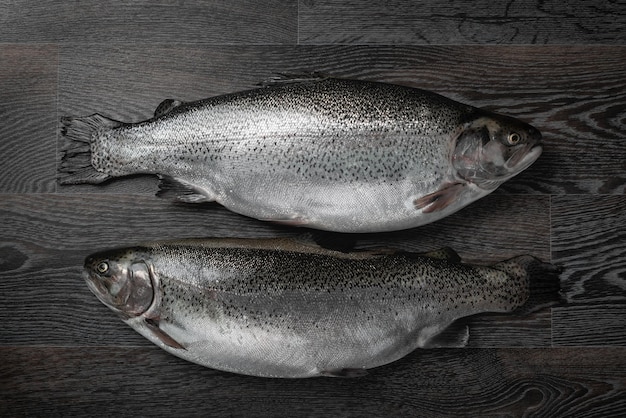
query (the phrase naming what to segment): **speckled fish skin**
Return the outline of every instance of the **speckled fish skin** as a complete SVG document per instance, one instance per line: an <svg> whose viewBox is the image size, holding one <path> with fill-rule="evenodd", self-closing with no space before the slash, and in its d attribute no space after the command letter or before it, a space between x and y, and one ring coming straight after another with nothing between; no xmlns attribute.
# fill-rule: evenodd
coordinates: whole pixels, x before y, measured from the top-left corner
<svg viewBox="0 0 626 418"><path fill-rule="evenodd" d="M96 253L86 259L84 276L91 290L102 302L120 315L128 325L163 349L181 358L215 369L249 375L287 378L325 376L359 375L359 371L393 362L419 347L433 347L439 334L457 319L482 312L509 312L524 304L529 294L528 266L542 262L530 256L521 256L488 267L463 264L458 261L389 250L344 253L285 239L205 239L158 243Z"/></svg>
<svg viewBox="0 0 626 418"><path fill-rule="evenodd" d="M151 120L131 124L114 121L98 115L82 118L63 118L63 133L69 139L90 146L87 150L74 147L66 151L61 168L61 183L98 183L115 177L141 173L159 174L162 178L163 195L176 195L181 200L191 202L215 201L235 212L259 219L340 232L377 232L410 228L438 220L490 193L502 183L530 166L541 154L540 132L524 122L466 105L427 91L390 84L329 78L277 83L263 88L215 97L195 102L164 101Z"/></svg>

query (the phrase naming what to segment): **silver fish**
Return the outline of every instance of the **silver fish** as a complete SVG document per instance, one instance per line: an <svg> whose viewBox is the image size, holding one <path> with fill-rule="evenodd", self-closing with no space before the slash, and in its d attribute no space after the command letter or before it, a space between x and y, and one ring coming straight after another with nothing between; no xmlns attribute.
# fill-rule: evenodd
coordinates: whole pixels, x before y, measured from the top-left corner
<svg viewBox="0 0 626 418"><path fill-rule="evenodd" d="M256 376L291 378L322 376L360 376L367 369L393 362L420 347L463 346L469 338L466 327L446 341L440 338L457 319L483 312L509 312L525 304L529 296L530 272L556 272L555 267L530 256L521 256L489 266L474 266L461 263L451 249L423 255L392 250L341 252L287 239L205 239L150 244L102 252L89 256L85 262L84 276L91 291L130 326L162 349L186 360L220 370Z"/></svg>
<svg viewBox="0 0 626 418"><path fill-rule="evenodd" d="M502 183L529 167L541 154L541 135L537 129L521 121L466 105L427 91L391 84L320 77L276 82L262 88L186 103L167 99L157 109L153 118L139 123L121 123L97 114L82 118L62 118L62 134L71 141L60 166L62 184L103 182L113 177L142 173L158 174L161 179L159 195L175 197L186 202L215 201L235 212L259 219L340 232L377 232L410 228L435 221L494 191Z"/></svg>

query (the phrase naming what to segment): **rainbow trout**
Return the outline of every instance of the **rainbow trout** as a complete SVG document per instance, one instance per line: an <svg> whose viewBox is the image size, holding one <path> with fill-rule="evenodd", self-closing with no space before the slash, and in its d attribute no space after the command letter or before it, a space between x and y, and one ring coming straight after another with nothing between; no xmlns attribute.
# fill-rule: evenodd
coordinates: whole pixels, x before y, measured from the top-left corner
<svg viewBox="0 0 626 418"><path fill-rule="evenodd" d="M122 123L97 114L88 117L62 119L62 134L69 140L60 167L60 184L99 183L115 177L142 173L157 174L161 178L159 195L172 197L187 202L217 202L235 212L258 219L341 232L377 232L410 228L436 221L493 192L499 185L529 167L541 155L540 132L524 122L467 105L424 90L383 83L319 77L277 81L261 88L186 103L176 100L165 100L157 109L153 118L139 123Z"/></svg>
<svg viewBox="0 0 626 418"><path fill-rule="evenodd" d="M460 263L456 254L450 250L424 255L391 250L349 252L345 253L287 239L204 239L151 244L97 253L86 258L84 276L91 291L131 327L164 350L189 361L220 370L256 376L291 378L322 376L359 376L367 369L390 363L421 347L447 346L438 337L457 319L483 312L510 312L525 304L530 294L530 272L554 273L557 269L530 256L521 256L489 266L476 266ZM451 345L462 346L467 342L467 332L461 332ZM558 289L557 274L553 284Z"/></svg>

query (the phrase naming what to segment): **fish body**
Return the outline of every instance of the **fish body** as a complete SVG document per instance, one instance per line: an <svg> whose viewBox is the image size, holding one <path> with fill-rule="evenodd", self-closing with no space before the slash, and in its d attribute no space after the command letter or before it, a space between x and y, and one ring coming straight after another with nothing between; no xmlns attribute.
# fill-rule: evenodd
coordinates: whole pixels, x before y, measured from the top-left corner
<svg viewBox="0 0 626 418"><path fill-rule="evenodd" d="M483 312L509 312L524 304L529 296L529 266L548 266L529 256L522 256L487 267L463 264L448 255L444 258L389 250L344 253L290 240L205 239L151 244L96 253L85 260L85 278L92 292L106 305L119 314L128 325L161 348L181 358L215 369L256 376L292 378L301 377L360 375L364 370L393 362L419 347L435 347L440 334L457 319ZM468 339L462 332L453 345L462 347Z"/></svg>
<svg viewBox="0 0 626 418"><path fill-rule="evenodd" d="M64 118L62 132L73 144L65 151L61 168L61 184L102 182L114 177L143 173L156 174L161 177L160 194L188 202L215 201L238 213L259 219L340 232L375 232L411 228L440 219L495 190L500 184L530 166L541 154L540 131L521 121L466 105L427 91L385 83L319 77L304 80L277 82L265 87L186 103L167 99L157 109L154 118L138 123L121 123L97 114L82 118Z"/></svg>

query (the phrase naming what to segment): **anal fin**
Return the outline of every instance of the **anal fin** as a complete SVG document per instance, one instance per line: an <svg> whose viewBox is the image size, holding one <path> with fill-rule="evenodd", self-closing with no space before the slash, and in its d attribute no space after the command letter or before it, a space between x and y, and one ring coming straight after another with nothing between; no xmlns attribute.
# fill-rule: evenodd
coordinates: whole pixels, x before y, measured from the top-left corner
<svg viewBox="0 0 626 418"><path fill-rule="evenodd" d="M448 326L444 330L430 338L422 348L461 348L467 346L469 339L469 327L462 321L457 321Z"/></svg>
<svg viewBox="0 0 626 418"><path fill-rule="evenodd" d="M327 377L334 377L349 378L362 377L368 374L366 370L362 368L344 368L342 369L323 371L320 374Z"/></svg>
<svg viewBox="0 0 626 418"><path fill-rule="evenodd" d="M465 186L465 183L445 183L436 191L416 199L413 202L416 209L422 209L422 213L432 213L444 209L458 199Z"/></svg>
<svg viewBox="0 0 626 418"><path fill-rule="evenodd" d="M214 198L208 195L197 187L189 183L170 176L159 175L160 182L159 183L159 190L156 195L162 198L171 198L171 199L187 203L200 203L211 202L215 200Z"/></svg>

